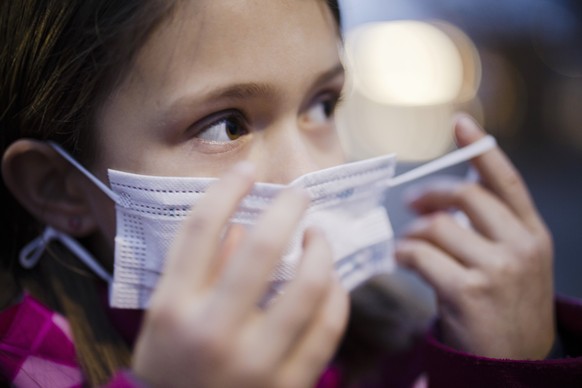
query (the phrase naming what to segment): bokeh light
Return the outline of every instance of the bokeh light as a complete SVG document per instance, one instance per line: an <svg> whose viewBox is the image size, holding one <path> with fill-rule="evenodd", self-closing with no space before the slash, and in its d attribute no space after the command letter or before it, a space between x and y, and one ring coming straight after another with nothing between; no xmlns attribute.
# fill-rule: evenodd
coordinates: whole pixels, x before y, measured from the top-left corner
<svg viewBox="0 0 582 388"><path fill-rule="evenodd" d="M462 106L481 107L475 99L481 78L481 65L477 50L469 38L457 28L445 22L393 21L366 24L349 31L346 37L346 61L351 87L347 90L345 103L338 116L339 125L351 157L357 159L391 153L397 153L400 160L419 161L435 158L447 152L452 146L452 120L455 112Z"/></svg>
<svg viewBox="0 0 582 388"><path fill-rule="evenodd" d="M370 100L383 104L406 105L428 105L446 103L454 100L459 93L462 85L463 65L459 51L450 38L441 30L432 25L416 21L399 21L393 22L369 24L356 29L349 34L345 44L348 58L353 67L355 87Z"/></svg>

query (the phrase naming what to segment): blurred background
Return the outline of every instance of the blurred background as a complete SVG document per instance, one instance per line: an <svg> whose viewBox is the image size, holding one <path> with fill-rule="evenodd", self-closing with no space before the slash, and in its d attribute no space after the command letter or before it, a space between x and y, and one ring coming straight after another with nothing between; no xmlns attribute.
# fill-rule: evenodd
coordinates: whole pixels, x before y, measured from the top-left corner
<svg viewBox="0 0 582 388"><path fill-rule="evenodd" d="M563 294L582 297L582 256L579 244L582 240L582 0L340 0L344 18L345 59L350 75L345 102L339 113L338 122L351 158L360 159L395 152L398 156L400 172L454 150L451 125L453 114L458 111L468 111L491 133L521 171L542 214L554 235L556 289ZM391 219L396 228L409 220L396 194L388 203ZM465 172L461 167L452 173L462 176Z"/></svg>

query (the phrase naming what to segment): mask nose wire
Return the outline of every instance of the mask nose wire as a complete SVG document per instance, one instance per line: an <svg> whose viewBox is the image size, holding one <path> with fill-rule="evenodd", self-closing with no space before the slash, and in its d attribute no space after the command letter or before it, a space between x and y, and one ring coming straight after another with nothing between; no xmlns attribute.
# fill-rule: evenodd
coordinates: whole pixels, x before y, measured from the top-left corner
<svg viewBox="0 0 582 388"><path fill-rule="evenodd" d="M463 162L480 155L492 149L496 146L496 140L490 134L480 140L460 149L454 151L442 157L429 162L391 179L388 183L388 187L395 187L400 185L420 178L427 175Z"/></svg>
<svg viewBox="0 0 582 388"><path fill-rule="evenodd" d="M111 284L113 280L112 276L104 268L93 256L89 251L73 238L62 232L55 229L50 226L46 226L43 234L37 237L22 248L19 254L19 261L21 266L27 269L34 267L38 262L49 243L54 240L58 240L64 245L73 253L98 276L106 282ZM95 184L117 204L119 201L119 196L110 189L75 160L63 149L57 144L53 142L48 142L50 146L80 171Z"/></svg>

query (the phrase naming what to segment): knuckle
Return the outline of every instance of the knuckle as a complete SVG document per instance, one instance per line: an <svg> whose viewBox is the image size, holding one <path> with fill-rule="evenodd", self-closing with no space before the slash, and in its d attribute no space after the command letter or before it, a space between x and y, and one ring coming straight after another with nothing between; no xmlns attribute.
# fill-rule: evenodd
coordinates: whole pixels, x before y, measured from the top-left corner
<svg viewBox="0 0 582 388"><path fill-rule="evenodd" d="M182 351L195 351L200 354L204 354L205 359L213 365L223 365L229 356L228 335L214 326L208 325L203 319L189 319L178 309L168 306L159 305L157 306L151 306L148 312L147 326L149 331L153 334L176 339L176 343Z"/></svg>
<svg viewBox="0 0 582 388"><path fill-rule="evenodd" d="M171 330L176 330L181 327L181 323L182 321L178 310L171 305L167 304L160 303L158 304L153 304L148 310L148 322L154 329L162 331Z"/></svg>
<svg viewBox="0 0 582 388"><path fill-rule="evenodd" d="M506 258L495 260L493 261L494 267L494 272L498 279L514 279L522 270L522 265L519 264L519 262L510 257L511 258Z"/></svg>
<svg viewBox="0 0 582 388"><path fill-rule="evenodd" d="M467 198L471 198L472 197L480 190L480 186L478 184L474 183L464 183L459 185L455 191L455 197L458 201L462 202L467 200Z"/></svg>
<svg viewBox="0 0 582 388"><path fill-rule="evenodd" d="M308 386L304 376L300 373L288 373L275 381L272 386L275 388L298 388Z"/></svg>
<svg viewBox="0 0 582 388"><path fill-rule="evenodd" d="M544 249L549 251L553 250L553 241L554 239L552 233L544 223L540 221L539 227L535 229L532 236L537 242L540 248L540 249Z"/></svg>
<svg viewBox="0 0 582 388"><path fill-rule="evenodd" d="M539 240L542 245L547 249L551 251L553 248L553 237L551 231L544 225L543 225L540 233Z"/></svg>
<svg viewBox="0 0 582 388"><path fill-rule="evenodd" d="M500 244L497 247L497 253L489 261L489 267L491 275L491 279L495 279L496 284L506 284L506 282L514 280L517 278L522 276L525 268L523 264L523 261L516 257L515 253L508 249L504 245Z"/></svg>
<svg viewBox="0 0 582 388"><path fill-rule="evenodd" d="M551 262L553 258L554 246L553 237L550 231L549 232L545 227L539 238L538 242L540 245L540 250L541 254L545 256Z"/></svg>
<svg viewBox="0 0 582 388"><path fill-rule="evenodd" d="M273 385L274 388L294 388L301 387L303 384L299 381L298 377L291 375L293 376L288 376L279 380L275 383Z"/></svg>
<svg viewBox="0 0 582 388"><path fill-rule="evenodd" d="M345 325L343 321L338 319L335 317L329 317L323 324L323 331L322 329L323 337L323 343L331 345L336 343L341 337L345 329Z"/></svg>
<svg viewBox="0 0 582 388"><path fill-rule="evenodd" d="M189 335L185 340L186 343L190 343L197 351L204 355L209 362L214 365L221 365L225 364L230 355L230 346L229 346L225 336L217 330L213 330L209 325L196 325L193 329L189 331Z"/></svg>
<svg viewBox="0 0 582 388"><path fill-rule="evenodd" d="M512 168L504 169L500 177L501 184L510 190L514 190L520 188L523 184L521 176Z"/></svg>
<svg viewBox="0 0 582 388"><path fill-rule="evenodd" d="M280 250L279 245L276 240L270 239L266 236L254 236L252 240L253 251L259 255L269 255L275 253Z"/></svg>
<svg viewBox="0 0 582 388"><path fill-rule="evenodd" d="M268 384L269 378L269 369L265 368L265 363L257 362L255 357L239 357L234 368L234 375L238 376L239 381L242 386L256 387L257 386L271 386Z"/></svg>
<svg viewBox="0 0 582 388"><path fill-rule="evenodd" d="M468 203L471 199L478 195L482 188L478 184L474 183L466 183L460 185L455 192L455 202L459 204L461 208Z"/></svg>
<svg viewBox="0 0 582 388"><path fill-rule="evenodd" d="M519 242L519 244L514 246L512 252L517 258L516 262L521 264L525 268L521 271L528 271L531 273L537 273L547 271L549 266L551 267L553 260L553 246L551 238L547 235L536 235Z"/></svg>
<svg viewBox="0 0 582 388"><path fill-rule="evenodd" d="M473 272L474 273L469 273L459 285L459 292L471 298L478 298L488 293L491 287L490 281L486 277L479 273Z"/></svg>
<svg viewBox="0 0 582 388"><path fill-rule="evenodd" d="M531 238L522 239L515 245L514 250L518 257L523 260L529 261L540 255L540 253L542 250L542 242L538 239L534 237L529 237Z"/></svg>
<svg viewBox="0 0 582 388"><path fill-rule="evenodd" d="M428 236L436 237L440 236L447 232L450 226L451 219L449 215L443 212L439 212L432 216L427 229Z"/></svg>

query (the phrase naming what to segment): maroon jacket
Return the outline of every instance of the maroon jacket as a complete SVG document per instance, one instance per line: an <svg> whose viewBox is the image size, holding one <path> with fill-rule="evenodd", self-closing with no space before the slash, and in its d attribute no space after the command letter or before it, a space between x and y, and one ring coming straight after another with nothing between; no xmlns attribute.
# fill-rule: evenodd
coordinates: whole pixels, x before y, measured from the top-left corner
<svg viewBox="0 0 582 388"><path fill-rule="evenodd" d="M582 387L582 301L570 298L559 297L556 303L556 315L558 344L550 356L555 358L538 361L495 359L476 356L455 350L438 341L438 321L418 346L406 353L384 359L379 367L381 371L378 379L361 384L364 388L387 387L412 387L419 377L425 375L429 388L482 387L528 387ZM335 388L341 385L341 370L332 367L326 371L318 384L318 388Z"/></svg>
<svg viewBox="0 0 582 388"><path fill-rule="evenodd" d="M527 361L492 359L470 355L447 347L437 340L438 324L433 329L419 345L407 353L387 358L380 363L378 378L358 386L365 387L412 387L419 376L425 376L430 387L582 387L582 304L577 300L561 298L556 305L559 343L558 358L539 361ZM34 376L34 381L63 381L71 383L63 386L77 386L82 378L77 371L74 349L67 351L66 344L72 344L65 322L48 309L27 296L23 302L0 313L0 382L32 381L29 373L48 371L46 376L42 375ZM135 337L142 316L136 311L110 310L112 321L126 336ZM317 388L332 388L341 387L341 369L330 367L323 374ZM108 387L138 387L143 385L129 373L121 371L110 383ZM68 373L61 378L54 373ZM18 374L22 367L25 373ZM26 361L43 360L32 363ZM23 327L22 322L28 322Z"/></svg>
<svg viewBox="0 0 582 388"><path fill-rule="evenodd" d="M409 353L388 359L384 363L384 372L380 380L368 386L373 387L410 387L420 374L425 374L430 388L481 387L582 387L582 302L571 298L558 298L556 306L558 340L549 359L539 361L496 359L476 356L455 350L438 341L438 322L425 337L421 344Z"/></svg>

